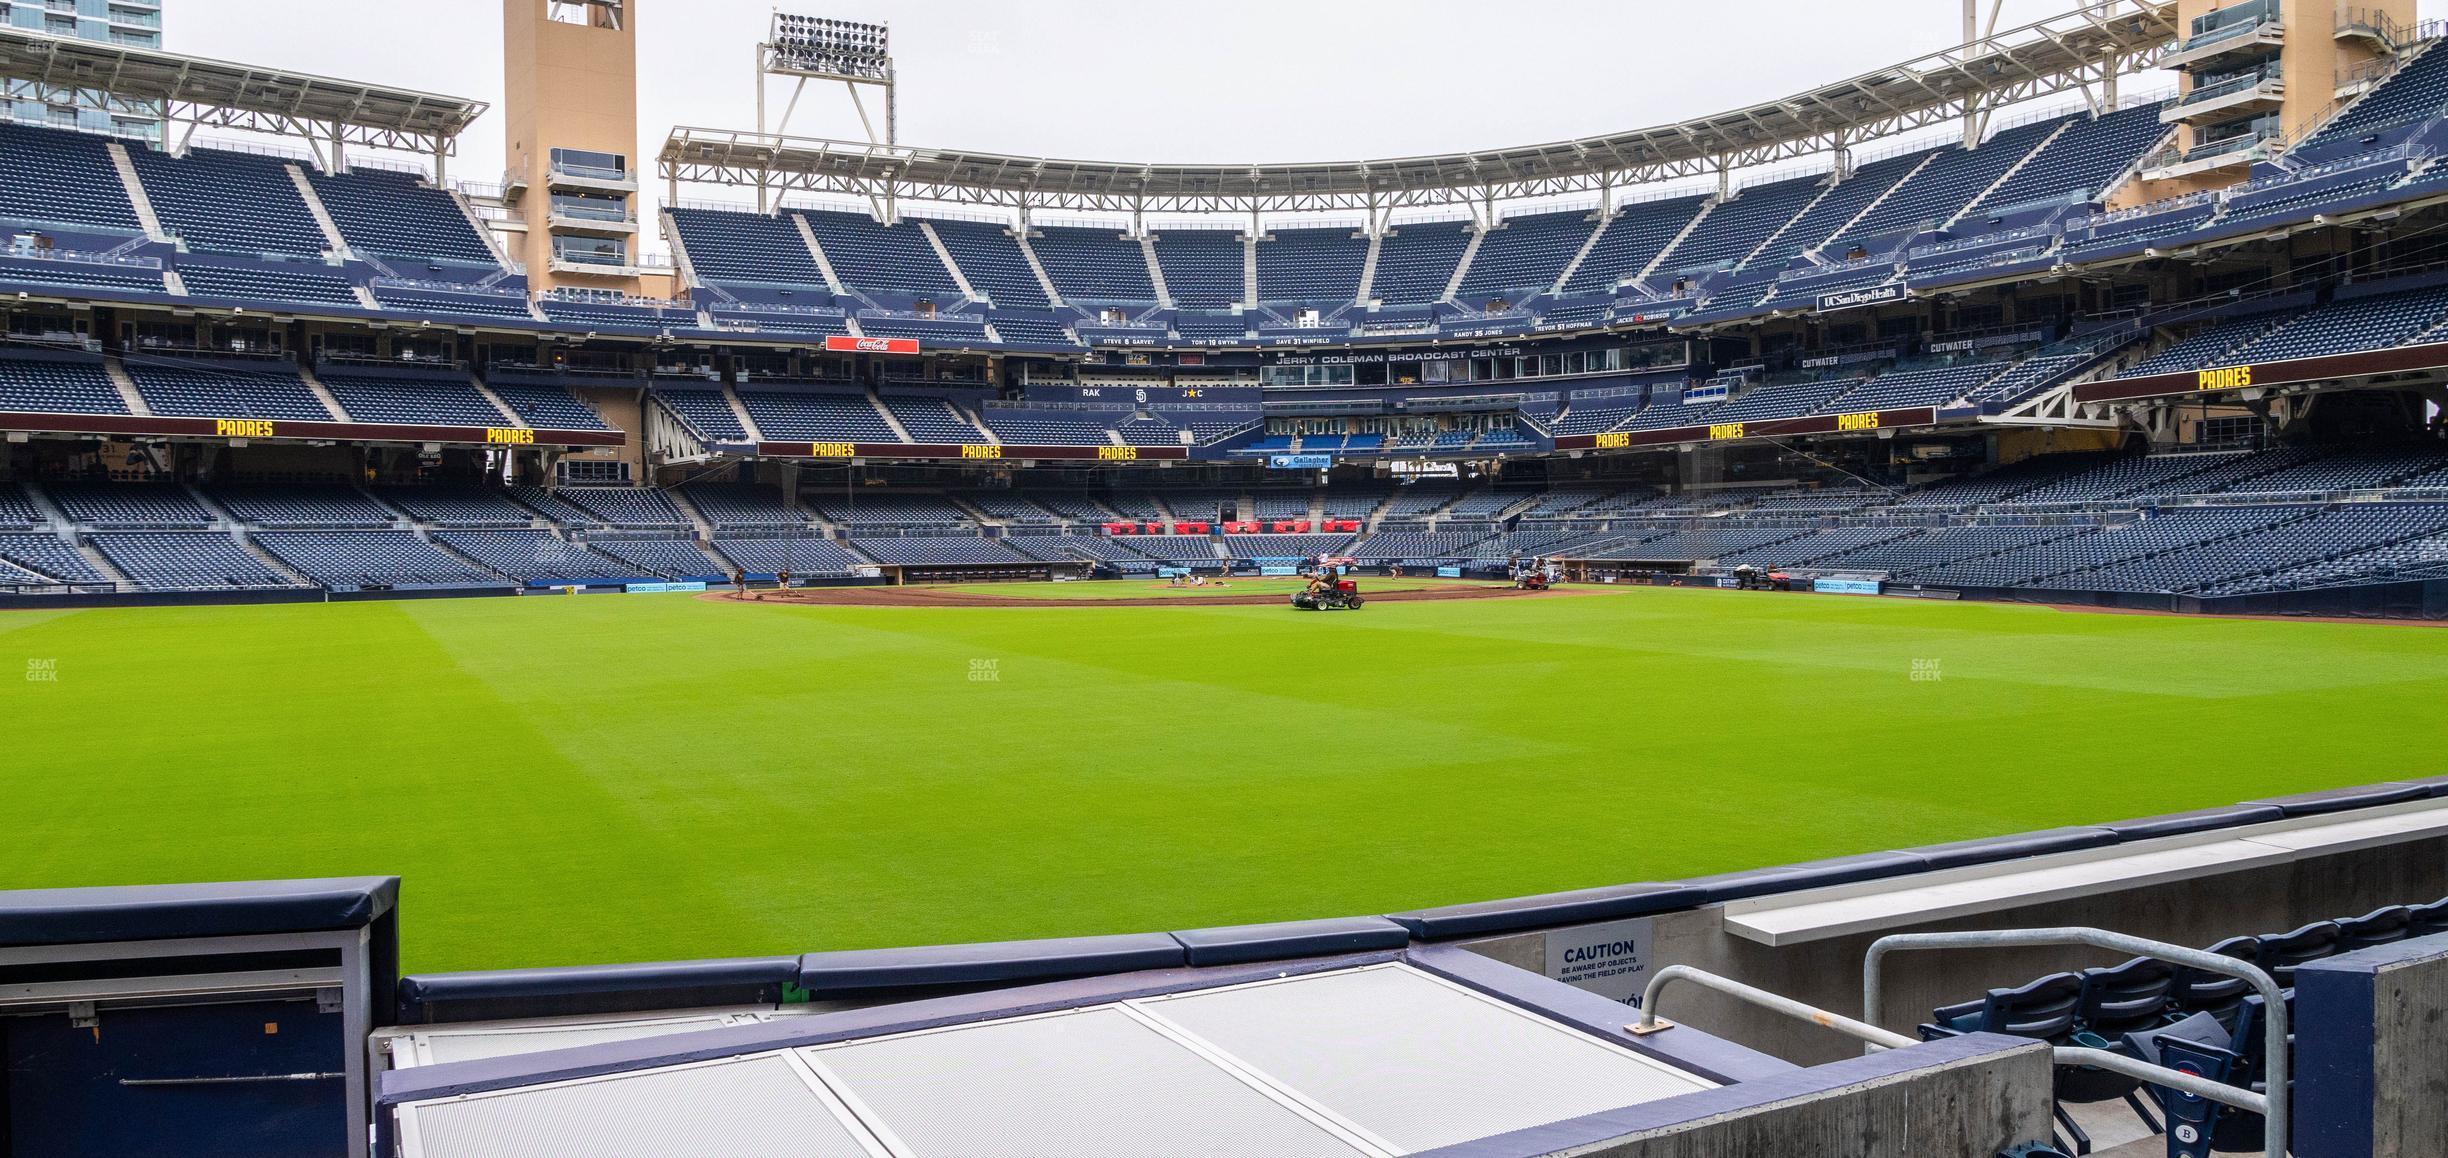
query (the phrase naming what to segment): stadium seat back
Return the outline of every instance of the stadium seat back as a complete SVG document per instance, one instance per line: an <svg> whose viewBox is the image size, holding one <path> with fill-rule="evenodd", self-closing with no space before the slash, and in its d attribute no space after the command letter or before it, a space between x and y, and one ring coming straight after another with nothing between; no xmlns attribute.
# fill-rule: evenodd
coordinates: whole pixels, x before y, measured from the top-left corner
<svg viewBox="0 0 2448 1158"><path fill-rule="evenodd" d="M2341 933L2338 922L2321 920L2284 934L2264 935L2258 939L2258 963L2283 987L2293 986L2295 966L2329 956L2338 951Z"/></svg>
<svg viewBox="0 0 2448 1158"><path fill-rule="evenodd" d="M2410 910L2404 906L2387 906L2362 916L2338 921L2339 936L2335 952L2345 953L2402 940L2408 936L2411 917Z"/></svg>
<svg viewBox="0 0 2448 1158"><path fill-rule="evenodd" d="M2166 1010L2176 985L2176 968L2169 963L2155 959L2138 957L2113 967L2089 969L2083 972L2081 997L2077 1011L2078 1020L2085 1030L2113 1040L2131 1031L2157 1024Z"/></svg>
<svg viewBox="0 0 2448 1158"><path fill-rule="evenodd" d="M2422 937L2448 933L2448 897L2428 904L2409 907L2408 937Z"/></svg>
<svg viewBox="0 0 2448 1158"><path fill-rule="evenodd" d="M2225 974L2179 966L2176 977L2174 997L2178 1010L2189 1013L2208 1013L2225 1023L2231 1023L2237 1006L2252 987L2246 980ZM2259 961L2259 941L2249 935L2226 939L2209 947L2208 952L2250 963Z"/></svg>

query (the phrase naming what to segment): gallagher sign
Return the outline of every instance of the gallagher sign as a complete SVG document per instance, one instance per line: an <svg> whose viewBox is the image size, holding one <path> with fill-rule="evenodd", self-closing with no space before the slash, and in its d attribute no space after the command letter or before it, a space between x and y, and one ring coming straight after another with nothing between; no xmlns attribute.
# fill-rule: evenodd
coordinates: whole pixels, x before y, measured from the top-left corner
<svg viewBox="0 0 2448 1158"><path fill-rule="evenodd" d="M828 335L825 339L825 349L829 352L915 354L920 352L920 344L916 339L900 338L856 337L845 335Z"/></svg>

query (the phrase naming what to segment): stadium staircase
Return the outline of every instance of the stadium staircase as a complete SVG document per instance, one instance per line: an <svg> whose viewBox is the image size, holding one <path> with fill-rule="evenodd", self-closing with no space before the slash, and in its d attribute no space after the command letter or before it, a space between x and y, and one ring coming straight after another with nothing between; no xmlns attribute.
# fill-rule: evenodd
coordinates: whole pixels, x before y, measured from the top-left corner
<svg viewBox="0 0 2448 1158"><path fill-rule="evenodd" d="M790 218L830 291L837 296L847 295L847 291L830 259L806 218L800 214L790 213ZM859 334L854 317L847 317L848 327L853 335Z"/></svg>
<svg viewBox="0 0 2448 1158"><path fill-rule="evenodd" d="M294 185L310 215L324 236L328 252L345 258L352 254L352 250L342 232L299 164L292 163L281 166Z"/></svg>
<svg viewBox="0 0 2448 1158"><path fill-rule="evenodd" d="M987 445L1001 445L1000 437L983 421L982 417L971 408L955 401L949 403L954 412L969 426L976 430Z"/></svg>
<svg viewBox="0 0 2448 1158"><path fill-rule="evenodd" d="M1366 305L1372 298L1374 281L1382 245L1383 232L1372 230L1363 261L1353 306Z"/></svg>
<svg viewBox="0 0 2448 1158"><path fill-rule="evenodd" d="M159 242L168 242L173 240L164 228L135 168L126 144L113 139L105 145L114 167L138 221L149 239Z"/></svg>
<svg viewBox="0 0 2448 1158"><path fill-rule="evenodd" d="M1752 261L1769 250L1800 222L1809 217L1818 204L1855 176L1848 175L1842 181L1830 179L1820 187L1818 192L1796 212L1728 268L1736 270L1748 269Z"/></svg>
<svg viewBox="0 0 2448 1158"><path fill-rule="evenodd" d="M107 376L130 414L138 416L152 416L152 411L129 375L120 356L113 354L104 359L104 368Z"/></svg>
<svg viewBox="0 0 2448 1158"><path fill-rule="evenodd" d="M517 584L518 580L486 564L469 554L458 549L434 533L432 528L419 526L414 532L419 539L423 540L436 551L462 564L477 574L497 576L510 583Z"/></svg>
<svg viewBox="0 0 2448 1158"><path fill-rule="evenodd" d="M1160 308L1168 309L1177 308L1165 278L1163 269L1155 251L1152 236L1144 233L1137 239Z"/></svg>
<svg viewBox="0 0 2448 1158"><path fill-rule="evenodd" d="M1025 228L1019 228L1010 231L1021 254L1037 280L1050 305L1057 310L1067 308L1063 298L1028 238L1030 232Z"/></svg>
<svg viewBox="0 0 2448 1158"><path fill-rule="evenodd" d="M1449 304L1455 301L1480 248L1491 229L1484 226L1475 230L1465 245L1449 278L1437 300Z"/></svg>
<svg viewBox="0 0 2448 1158"><path fill-rule="evenodd" d="M1806 251L1814 253L1822 247L1845 237L1859 223L1870 218L1877 209L1910 183L1934 162L1947 154L1948 150L1932 149L1902 177L1892 182L1858 212L1825 237L1809 242Z"/></svg>
<svg viewBox="0 0 2448 1158"><path fill-rule="evenodd" d="M1613 219L1613 214L1592 214L1596 225L1590 231L1582 244L1565 265L1546 292L1552 295L1560 295L1570 280L1597 245Z"/></svg>
<svg viewBox="0 0 2448 1158"><path fill-rule="evenodd" d="M2043 138L1988 186L1978 191L1950 216L1940 223L1940 230L1950 229L1971 214L1974 207L1982 204L1995 191L2002 188L2061 136L2083 121L2078 115L2063 118L2058 126Z"/></svg>
<svg viewBox="0 0 2448 1158"><path fill-rule="evenodd" d="M340 405L337 399L311 366L301 365L296 370L308 390L324 408L341 421L347 421L346 412Z"/></svg>
<svg viewBox="0 0 2448 1158"><path fill-rule="evenodd" d="M515 408L498 395L489 385L474 375L468 375L468 384L500 413L508 425L515 428L524 428L529 425L517 412Z"/></svg>
<svg viewBox="0 0 2448 1158"><path fill-rule="evenodd" d="M751 441L760 442L765 441L764 435L732 386L726 384L720 387L721 396L731 412Z"/></svg>
<svg viewBox="0 0 2448 1158"><path fill-rule="evenodd" d="M872 409L881 417L885 425L891 429L897 439L904 443L912 443L916 442L889 407L884 404L878 392L872 385L865 390L865 398Z"/></svg>
<svg viewBox="0 0 2448 1158"><path fill-rule="evenodd" d="M1254 309L1258 308L1260 300L1257 248L1259 238L1254 233L1241 238L1243 254L1243 289L1241 297L1243 306Z"/></svg>
<svg viewBox="0 0 2448 1158"><path fill-rule="evenodd" d="M982 302L988 301L987 297L976 290L930 222L922 218L914 219L920 233L926 240L967 301ZM988 339L999 343L1000 339L990 333Z"/></svg>
<svg viewBox="0 0 2448 1158"><path fill-rule="evenodd" d="M495 260L505 271L517 264L504 247L497 233L483 221L471 200L463 190L447 187L446 194L459 209L475 236L482 241ZM683 263L676 263L681 286L693 286L697 284L693 270ZM670 239L676 257L680 250L677 230L669 228L667 223L662 235Z"/></svg>
<svg viewBox="0 0 2448 1158"><path fill-rule="evenodd" d="M1703 226L1719 207L1725 204L1731 198L1722 196L1710 198L1676 234L1633 276L1635 280L1644 280L1666 267L1665 263L1691 236Z"/></svg>

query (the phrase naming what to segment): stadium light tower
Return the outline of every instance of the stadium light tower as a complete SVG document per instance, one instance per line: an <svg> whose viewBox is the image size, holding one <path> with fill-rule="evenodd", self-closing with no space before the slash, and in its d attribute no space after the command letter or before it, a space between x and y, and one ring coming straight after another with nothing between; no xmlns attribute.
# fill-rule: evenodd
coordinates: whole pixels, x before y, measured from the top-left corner
<svg viewBox="0 0 2448 1158"><path fill-rule="evenodd" d="M767 93L770 77L784 77L796 80L779 122L770 128L774 134L784 134L809 81L841 81L871 144L897 144L897 107L893 60L890 53L889 26L792 14L774 11L768 38L756 47L757 124L760 135L767 133ZM883 100L883 131L879 137L861 92L862 87L881 88ZM768 210L768 188L760 182L757 192L760 211Z"/></svg>

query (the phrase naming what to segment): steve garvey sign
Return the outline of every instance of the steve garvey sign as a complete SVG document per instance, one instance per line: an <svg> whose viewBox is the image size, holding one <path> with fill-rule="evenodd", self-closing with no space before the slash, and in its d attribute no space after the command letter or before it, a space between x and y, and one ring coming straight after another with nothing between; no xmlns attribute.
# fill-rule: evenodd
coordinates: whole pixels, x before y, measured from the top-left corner
<svg viewBox="0 0 2448 1158"><path fill-rule="evenodd" d="M1545 975L1638 1009L1649 976L1654 968L1654 919L1646 917L1550 931L1546 936L1547 955Z"/></svg>

